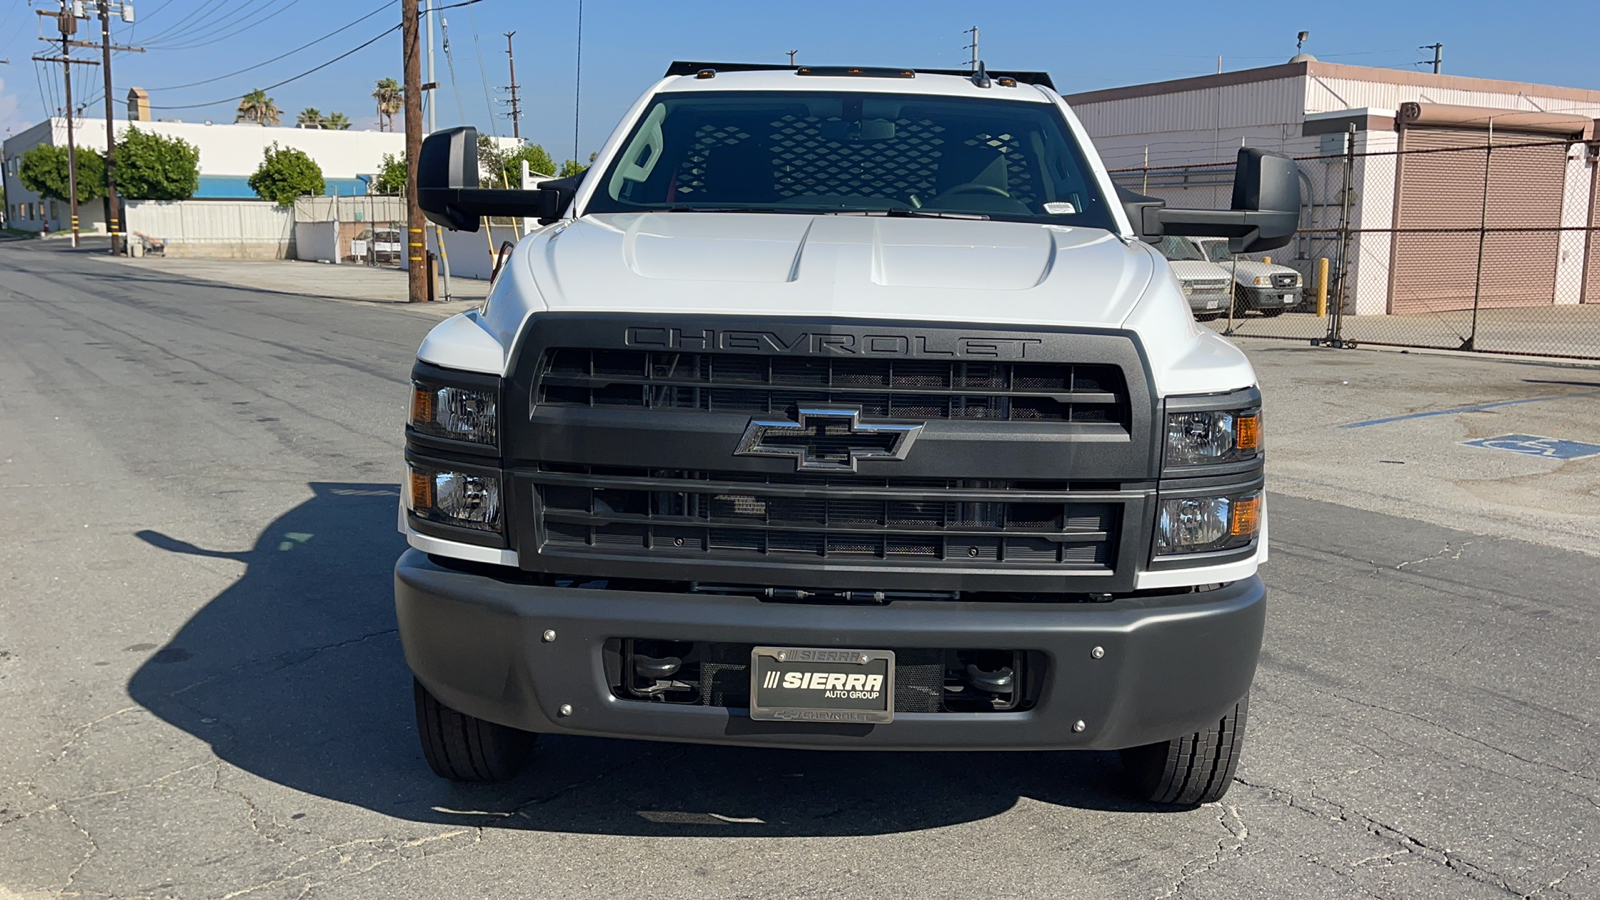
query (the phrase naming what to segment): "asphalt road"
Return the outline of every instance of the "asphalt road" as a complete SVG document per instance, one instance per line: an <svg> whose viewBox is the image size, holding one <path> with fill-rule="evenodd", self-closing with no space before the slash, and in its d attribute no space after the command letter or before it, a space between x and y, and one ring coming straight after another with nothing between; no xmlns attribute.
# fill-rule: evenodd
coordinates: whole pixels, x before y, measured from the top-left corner
<svg viewBox="0 0 1600 900"><path fill-rule="evenodd" d="M186 898L827 897L1600 897L1600 617L1595 558L1551 542L1525 542L1278 492L1272 496L1271 612L1240 778L1222 803L1174 813L1125 801L1114 754L834 754L690 747L555 737L543 740L532 770L510 786L465 788L436 780L424 766L413 729L409 680L394 630L390 585L403 408L411 353L435 317L429 310L348 303L205 283L28 242L0 248L0 897ZM1301 440L1289 486L1338 483L1338 458L1315 481ZM1590 474L1600 457L1551 468ZM1488 379L1505 364L1472 362ZM1290 433L1315 431L1303 413Z"/></svg>

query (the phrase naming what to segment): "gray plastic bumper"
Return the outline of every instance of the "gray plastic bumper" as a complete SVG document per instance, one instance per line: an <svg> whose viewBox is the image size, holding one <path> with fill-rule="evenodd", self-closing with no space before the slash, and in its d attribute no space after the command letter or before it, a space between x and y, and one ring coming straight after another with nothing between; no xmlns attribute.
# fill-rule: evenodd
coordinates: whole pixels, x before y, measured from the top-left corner
<svg viewBox="0 0 1600 900"><path fill-rule="evenodd" d="M1160 741L1213 724L1250 688L1261 644L1265 613L1264 587L1257 576L1205 592L1131 598L1096 604L900 601L880 606L825 606L766 602L744 597L547 587L439 566L417 550L408 550L396 565L396 608L407 662L420 681L445 704L479 718L537 732L707 743L846 749L1115 749ZM614 697L605 674L603 643L621 637L860 649L923 648L1002 648L1040 651L1047 659L1045 682L1033 709L1012 713L899 713L889 724L859 725L753 721L743 710L644 702Z"/></svg>

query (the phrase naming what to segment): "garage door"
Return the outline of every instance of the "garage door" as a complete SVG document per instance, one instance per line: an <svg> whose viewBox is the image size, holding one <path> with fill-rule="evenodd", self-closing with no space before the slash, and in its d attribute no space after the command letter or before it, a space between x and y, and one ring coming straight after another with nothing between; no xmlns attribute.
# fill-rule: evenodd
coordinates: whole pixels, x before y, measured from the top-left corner
<svg viewBox="0 0 1600 900"><path fill-rule="evenodd" d="M1491 229L1552 229L1559 227L1565 178L1565 144L1547 134L1528 134L1495 130L1493 153L1486 153L1486 130L1413 126L1402 130L1397 165L1397 199L1390 304L1393 314L1472 309L1476 293L1481 308L1553 305L1560 233L1553 230L1491 231L1484 236L1481 285L1478 279L1479 223ZM1488 173L1487 207L1484 194L1486 164Z"/></svg>

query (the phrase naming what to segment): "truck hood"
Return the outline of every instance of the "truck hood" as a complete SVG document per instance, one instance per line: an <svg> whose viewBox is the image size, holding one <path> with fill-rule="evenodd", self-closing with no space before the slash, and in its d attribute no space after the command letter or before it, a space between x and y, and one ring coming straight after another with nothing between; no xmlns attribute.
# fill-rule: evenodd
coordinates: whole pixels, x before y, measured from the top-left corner
<svg viewBox="0 0 1600 900"><path fill-rule="evenodd" d="M832 316L1099 327L1119 327L1152 279L1152 260L1101 229L974 220L740 213L629 213L585 216L530 237L523 257L537 294L547 311L605 311Z"/></svg>
<svg viewBox="0 0 1600 900"><path fill-rule="evenodd" d="M1255 277L1285 274L1298 274L1296 270L1285 266L1244 259L1237 261L1236 277L1240 282L1251 283ZM1225 271L1231 268L1228 266L1221 266Z"/></svg>

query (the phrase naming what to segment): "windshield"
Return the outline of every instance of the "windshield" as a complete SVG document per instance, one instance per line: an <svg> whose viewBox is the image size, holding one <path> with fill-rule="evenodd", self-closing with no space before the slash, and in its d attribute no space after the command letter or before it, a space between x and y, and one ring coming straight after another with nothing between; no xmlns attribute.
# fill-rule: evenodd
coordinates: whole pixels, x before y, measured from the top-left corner
<svg viewBox="0 0 1600 900"><path fill-rule="evenodd" d="M668 93L654 99L600 181L586 213L655 210L693 210L951 216L1114 228L1114 221L1079 148L1054 104L887 93L743 92Z"/></svg>
<svg viewBox="0 0 1600 900"><path fill-rule="evenodd" d="M1161 238L1158 248L1162 255L1169 260L1191 260L1204 261L1204 258L1191 242L1184 238L1172 235L1168 235Z"/></svg>
<svg viewBox="0 0 1600 900"><path fill-rule="evenodd" d="M1220 263L1230 263L1233 258L1226 240L1206 240L1197 242L1211 262Z"/></svg>

